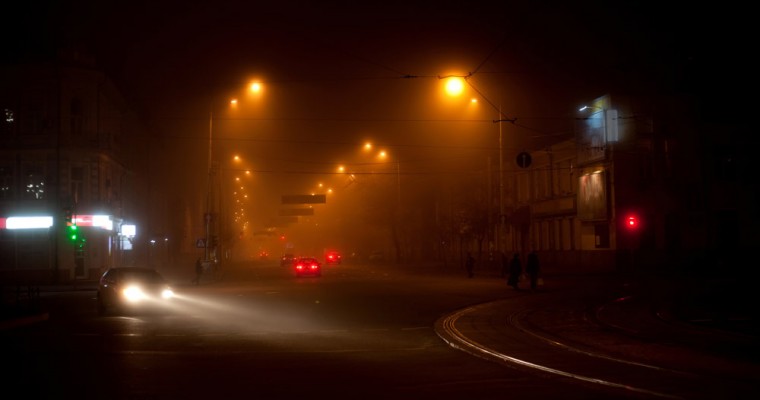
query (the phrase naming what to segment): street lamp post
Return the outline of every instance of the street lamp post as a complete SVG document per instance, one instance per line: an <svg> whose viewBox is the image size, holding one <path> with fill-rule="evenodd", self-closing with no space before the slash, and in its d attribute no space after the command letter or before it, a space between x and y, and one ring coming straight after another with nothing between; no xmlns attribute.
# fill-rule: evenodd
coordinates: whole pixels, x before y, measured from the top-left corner
<svg viewBox="0 0 760 400"><path fill-rule="evenodd" d="M397 206L400 212L401 204L401 189L400 168L400 162L398 159L396 162L397 182Z"/></svg>
<svg viewBox="0 0 760 400"><path fill-rule="evenodd" d="M213 194L213 177L214 173L213 162L213 130L214 126L213 122L214 118L213 109L214 101L212 100L209 110L208 139L208 154L207 177L206 209L204 218L205 230L204 259L207 263L211 259L210 248L215 248L219 250L216 243L212 244L212 213L214 200ZM257 96L264 90L262 83L258 81L250 82L248 89L249 94ZM238 103L237 99L232 99L228 102L234 109ZM219 212L221 215L221 192L216 200L220 208ZM216 226L217 237L221 236L220 226ZM221 238L217 239L221 242Z"/></svg>
<svg viewBox="0 0 760 400"><path fill-rule="evenodd" d="M204 216L205 230L204 255L204 261L209 261L209 254L211 215L211 205L212 183L212 155L213 121L213 112L211 109L209 113L208 158L207 175L206 211Z"/></svg>
<svg viewBox="0 0 760 400"><path fill-rule="evenodd" d="M499 173L498 177L499 183L499 218L495 236L496 246L496 251L501 251L503 247L505 219L504 204L504 185L503 138L503 131L502 122L510 122L514 123L514 119L504 118L500 104L498 108L479 91L471 85L474 90L493 107L497 109L498 113L498 118L492 122L499 124ZM465 76L456 76L438 77L440 78L446 78L445 92L450 96L459 96L464 90L465 84L469 75ZM477 102L475 99L471 102Z"/></svg>
<svg viewBox="0 0 760 400"><path fill-rule="evenodd" d="M504 231L505 216L504 209L504 182L503 175L504 171L503 164L503 133L502 122L511 121L502 118L501 105L499 107L499 119L495 120L494 122L499 124L499 224L496 236L496 248L498 252L503 250L502 242L505 234Z"/></svg>

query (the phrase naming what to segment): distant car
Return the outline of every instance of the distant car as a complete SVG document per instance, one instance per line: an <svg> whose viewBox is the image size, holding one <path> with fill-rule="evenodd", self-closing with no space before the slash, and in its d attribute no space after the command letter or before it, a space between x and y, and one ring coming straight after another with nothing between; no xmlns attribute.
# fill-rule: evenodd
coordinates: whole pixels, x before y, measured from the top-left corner
<svg viewBox="0 0 760 400"><path fill-rule="evenodd" d="M263 261L265 261L269 259L269 253L266 251L261 251L259 254L259 259Z"/></svg>
<svg viewBox="0 0 760 400"><path fill-rule="evenodd" d="M110 311L117 312L132 312L137 311L160 310L167 306L174 296L174 292L162 275L154 269L139 267L115 267L107 270L100 278L97 290L97 308L98 314L103 315Z"/></svg>
<svg viewBox="0 0 760 400"><path fill-rule="evenodd" d="M373 262L381 262L385 261L385 256L383 252L381 251L374 251L370 253L368 257L368 261Z"/></svg>
<svg viewBox="0 0 760 400"><path fill-rule="evenodd" d="M285 253L281 258L280 263L281 266L291 266L294 260L294 255L289 253Z"/></svg>
<svg viewBox="0 0 760 400"><path fill-rule="evenodd" d="M320 277L322 272L321 268L321 264L316 258L308 257L302 257L294 260L293 265L294 271L296 276L313 276Z"/></svg>
<svg viewBox="0 0 760 400"><path fill-rule="evenodd" d="M342 257L339 251L327 251L325 255L325 260L327 264L341 264L342 261Z"/></svg>

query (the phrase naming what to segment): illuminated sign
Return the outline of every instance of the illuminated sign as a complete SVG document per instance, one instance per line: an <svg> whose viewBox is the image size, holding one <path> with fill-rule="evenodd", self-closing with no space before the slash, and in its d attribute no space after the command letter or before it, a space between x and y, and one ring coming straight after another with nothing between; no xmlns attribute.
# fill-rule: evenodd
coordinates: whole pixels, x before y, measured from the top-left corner
<svg viewBox="0 0 760 400"><path fill-rule="evenodd" d="M120 234L123 236L133 237L136 236L136 225L131 225L125 224L121 226L121 230Z"/></svg>
<svg viewBox="0 0 760 400"><path fill-rule="evenodd" d="M0 229L16 230L27 229L45 229L53 226L54 220L52 216L12 216L5 218L0 218ZM113 230L113 221L109 215L74 215L71 220L65 223L67 225L72 225L102 228L106 230Z"/></svg>
<svg viewBox="0 0 760 400"><path fill-rule="evenodd" d="M79 226L83 226L98 227L108 230L113 230L113 222L109 215L75 215L72 219L72 223Z"/></svg>
<svg viewBox="0 0 760 400"><path fill-rule="evenodd" d="M29 217L10 217L6 219L4 218L0 219L0 228L3 228L11 230L24 229L42 229L51 227L53 224L53 218L50 216L33 216Z"/></svg>
<svg viewBox="0 0 760 400"><path fill-rule="evenodd" d="M607 183L604 171L595 171L591 173L583 174L579 177L577 200L577 208L578 218L583 221L605 220L608 214L607 201Z"/></svg>

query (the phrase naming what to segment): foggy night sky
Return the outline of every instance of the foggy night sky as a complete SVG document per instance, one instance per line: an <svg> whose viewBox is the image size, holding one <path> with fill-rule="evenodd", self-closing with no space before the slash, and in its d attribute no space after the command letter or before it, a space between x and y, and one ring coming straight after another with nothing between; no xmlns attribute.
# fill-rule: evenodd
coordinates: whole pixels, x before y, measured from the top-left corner
<svg viewBox="0 0 760 400"><path fill-rule="evenodd" d="M568 121L578 106L610 92L697 96L711 102L737 96L750 62L748 12L726 1L701 8L693 2L684 7L666 2L591 1L580 2L452 1L437 2L277 1L150 2L46 1L2 6L4 52L0 62L14 62L67 45L79 46L91 54L157 132L194 159L204 172L209 109L215 112L216 153L241 152L259 172L330 172L338 162L362 162L355 153L365 139L386 146L407 171L436 164L441 168L458 168L457 159L482 159L495 153L498 107L506 118L517 118L516 124L505 124L506 151L518 151L546 139L571 138ZM440 103L440 76L471 74L469 81L480 93L480 114L470 115ZM227 120L223 105L227 98L240 91L251 77L263 80L266 90L257 108ZM289 175L311 180L309 174L277 174L278 181ZM299 191L295 184L280 191Z"/></svg>

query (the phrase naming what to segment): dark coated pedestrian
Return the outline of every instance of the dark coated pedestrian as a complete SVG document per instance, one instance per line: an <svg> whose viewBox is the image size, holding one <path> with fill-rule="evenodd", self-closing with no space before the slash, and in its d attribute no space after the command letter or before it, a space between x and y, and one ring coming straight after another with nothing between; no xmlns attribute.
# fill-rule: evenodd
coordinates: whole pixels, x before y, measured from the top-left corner
<svg viewBox="0 0 760 400"><path fill-rule="evenodd" d="M200 283L201 278L203 270L202 262L200 257L196 259L195 268L195 272L196 276L193 282L195 285L199 285Z"/></svg>
<svg viewBox="0 0 760 400"><path fill-rule="evenodd" d="M512 259L509 264L509 274L507 280L508 285L513 287L515 290L519 290L519 280L522 273L522 267L520 258L519 253L515 253Z"/></svg>
<svg viewBox="0 0 760 400"><path fill-rule="evenodd" d="M532 251L527 257L526 266L526 274L528 275L531 289L534 290L537 288L539 277L540 269L538 256L536 252Z"/></svg>
<svg viewBox="0 0 760 400"><path fill-rule="evenodd" d="M474 277L474 266L475 260L472 256L470 252L468 251L466 256L466 260L465 264L469 279Z"/></svg>

